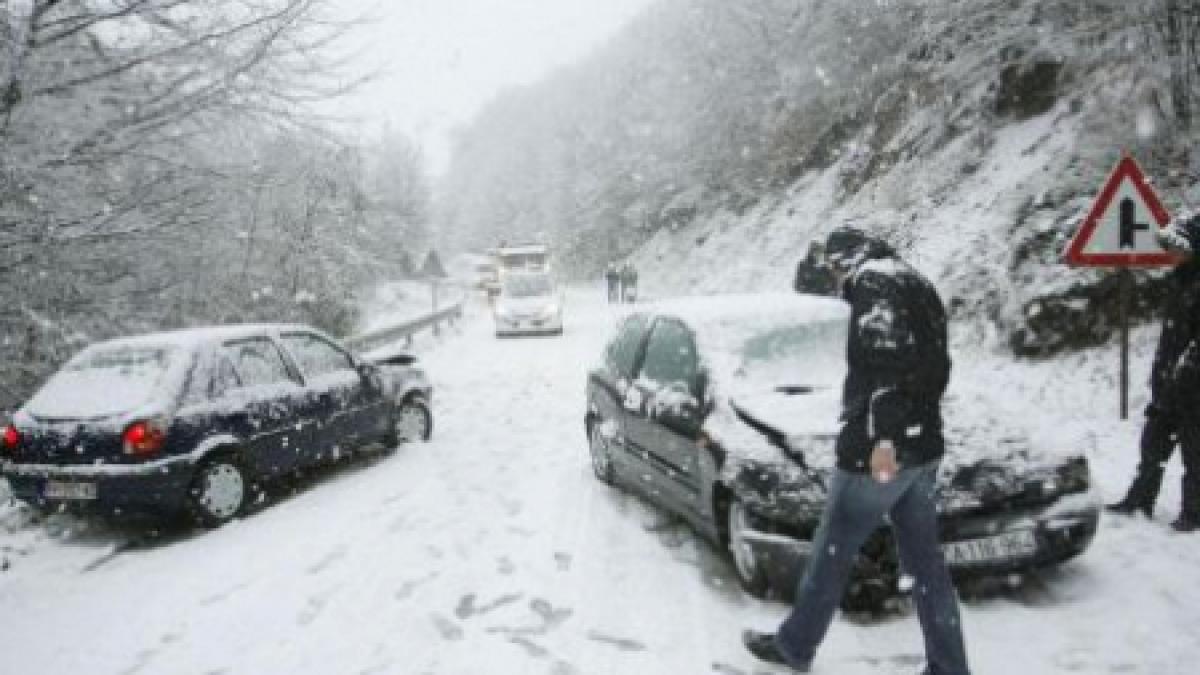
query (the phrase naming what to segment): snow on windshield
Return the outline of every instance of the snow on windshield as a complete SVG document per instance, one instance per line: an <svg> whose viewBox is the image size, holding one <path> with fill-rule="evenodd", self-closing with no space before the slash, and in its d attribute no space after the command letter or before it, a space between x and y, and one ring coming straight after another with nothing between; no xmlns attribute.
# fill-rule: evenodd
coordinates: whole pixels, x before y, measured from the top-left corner
<svg viewBox="0 0 1200 675"><path fill-rule="evenodd" d="M792 294L755 294L700 297L654 303L646 307L652 313L680 318L694 331L700 362L709 375L708 399L712 409L704 428L733 452L766 448L763 437L737 418L729 402L752 404L758 413L765 403L772 407L771 419L797 420L816 415L810 426L815 429L836 429L841 380L844 374L848 306L839 300ZM658 383L657 393L678 406L681 393L669 383ZM786 396L778 393L780 389L817 392L817 396ZM814 412L811 400L833 398L833 405L824 405Z"/></svg>
<svg viewBox="0 0 1200 675"><path fill-rule="evenodd" d="M93 348L86 350L69 362L43 385L26 406L26 410L34 416L50 419L86 419L112 416L138 408L150 402L166 378L171 362L180 360L175 350L165 347L123 347Z"/></svg>
<svg viewBox="0 0 1200 675"><path fill-rule="evenodd" d="M505 279L503 291L504 295L515 298L539 297L551 294L553 287L548 277L542 276L511 276Z"/></svg>
<svg viewBox="0 0 1200 675"><path fill-rule="evenodd" d="M845 367L844 356L846 324L849 314L848 307L839 300L792 294L757 294L748 295L711 296L659 303L652 308L655 312L680 318L694 331L701 360L714 384L724 395L733 396L769 391L778 386L839 384Z"/></svg>

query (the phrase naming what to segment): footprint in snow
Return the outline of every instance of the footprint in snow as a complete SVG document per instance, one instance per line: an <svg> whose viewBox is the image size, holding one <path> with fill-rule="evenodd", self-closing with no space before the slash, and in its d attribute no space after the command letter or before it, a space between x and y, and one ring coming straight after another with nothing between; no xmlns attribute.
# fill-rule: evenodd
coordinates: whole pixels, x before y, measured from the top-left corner
<svg viewBox="0 0 1200 675"><path fill-rule="evenodd" d="M570 570L572 562L572 556L563 552L555 552L554 557L559 571L565 572Z"/></svg>
<svg viewBox="0 0 1200 675"><path fill-rule="evenodd" d="M408 599L418 587L432 580L438 576L438 573L432 572L423 577L406 581L394 595L394 598L398 601L403 601Z"/></svg>
<svg viewBox="0 0 1200 675"><path fill-rule="evenodd" d="M307 569L308 575L313 575L318 574L326 569L334 563L346 556L346 550L343 546L332 551Z"/></svg>
<svg viewBox="0 0 1200 675"><path fill-rule="evenodd" d="M330 590L308 598L306 606L297 617L297 623L302 626L306 626L312 623L323 611L334 591Z"/></svg>
<svg viewBox="0 0 1200 675"><path fill-rule="evenodd" d="M545 648L533 642L527 638L520 636L514 636L509 638L510 642L521 647L530 655L536 658L544 658L549 655L549 651Z"/></svg>
<svg viewBox="0 0 1200 675"><path fill-rule="evenodd" d="M487 633L504 634L511 636L538 636L543 635L559 627L572 616L573 610L566 608L556 609L546 601L537 597L530 602L530 610L541 620L541 625L535 626L512 627L504 626L487 628Z"/></svg>
<svg viewBox="0 0 1200 675"><path fill-rule="evenodd" d="M460 620L464 620L473 616L482 615L518 601L523 595L518 593L504 595L493 601L483 606L475 606L476 598L475 594L469 594L461 598L459 603L455 610L455 614Z"/></svg>
<svg viewBox="0 0 1200 675"><path fill-rule="evenodd" d="M433 615L432 618L434 624L442 638L448 641L460 641L463 637L463 629L450 620L440 615Z"/></svg>
<svg viewBox="0 0 1200 675"><path fill-rule="evenodd" d="M586 634L588 639L596 642L615 647L620 650L629 652L646 650L646 646L640 642L630 639L611 636L595 631L590 631Z"/></svg>
<svg viewBox="0 0 1200 675"><path fill-rule="evenodd" d="M541 618L544 622L544 632L557 627L566 621L573 614L573 610L566 608L556 609L548 602L540 598L536 598L531 601L530 606L531 610Z"/></svg>

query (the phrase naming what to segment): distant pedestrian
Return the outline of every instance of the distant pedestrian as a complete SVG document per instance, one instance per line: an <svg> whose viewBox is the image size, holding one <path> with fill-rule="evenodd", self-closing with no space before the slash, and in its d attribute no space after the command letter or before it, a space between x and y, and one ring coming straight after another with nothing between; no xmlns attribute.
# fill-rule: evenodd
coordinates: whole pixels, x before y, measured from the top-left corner
<svg viewBox="0 0 1200 675"><path fill-rule="evenodd" d="M1169 288L1162 329L1152 367L1150 386L1151 394L1140 444L1140 460L1133 480L1123 500L1107 507L1110 512L1127 515L1139 511L1150 518L1160 490L1165 468L1176 444L1180 445L1184 469L1182 484L1182 503L1179 516L1171 525L1175 531L1190 532L1200 529L1200 256L1200 214L1188 214L1183 218L1174 220L1159 232L1159 240L1165 248L1179 255L1181 261L1168 276Z"/></svg>
<svg viewBox="0 0 1200 675"><path fill-rule="evenodd" d="M605 277L607 284L609 303L619 302L621 290L620 275L615 264L611 261L607 266L605 273Z"/></svg>
<svg viewBox="0 0 1200 675"><path fill-rule="evenodd" d="M945 310L936 290L922 275L898 258L889 245L853 227L839 227L829 235L825 248L826 261L844 298L852 305L847 348L848 370L843 389L842 427L836 443L837 463L824 509L792 611L775 634L746 631L742 637L748 650L758 658L807 672L830 625L858 553L867 538L888 519L895 534L903 568L915 578L914 596L925 641L927 673L938 675L967 675L968 668L958 604L940 545L935 500L935 479L944 449L940 403L950 375Z"/></svg>
<svg viewBox="0 0 1200 675"><path fill-rule="evenodd" d="M621 269L620 273L623 301L631 303L636 301L637 295L638 273L635 267L629 262L625 262Z"/></svg>

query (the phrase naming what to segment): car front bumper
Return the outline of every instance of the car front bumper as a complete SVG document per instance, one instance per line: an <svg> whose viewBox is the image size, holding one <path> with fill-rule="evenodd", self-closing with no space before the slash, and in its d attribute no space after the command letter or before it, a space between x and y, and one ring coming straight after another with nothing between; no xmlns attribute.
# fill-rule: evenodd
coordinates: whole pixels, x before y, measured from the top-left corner
<svg viewBox="0 0 1200 675"><path fill-rule="evenodd" d="M1089 547L1098 529L1100 509L1098 501L1090 493L1063 496L1053 503L1040 507L994 513L958 514L943 515L940 519L941 539L944 551L955 543L982 541L1017 533L1032 533L1034 547L1016 554L1004 555L968 561L946 559L951 573L955 580L1032 571L1059 563L1079 555ZM812 554L812 542L777 533L750 531L745 536L758 561L766 571L773 587L787 594L796 588L803 570ZM870 577L870 569L896 569L896 548L891 533L884 531L889 543L881 548L882 553L869 558L861 557L858 574Z"/></svg>
<svg viewBox="0 0 1200 675"><path fill-rule="evenodd" d="M495 322L495 331L498 336L536 335L561 333L563 329L563 322L560 314L548 317L523 318L513 317L506 318L496 317Z"/></svg>
<svg viewBox="0 0 1200 675"><path fill-rule="evenodd" d="M175 512L184 507L194 471L194 460L189 455L142 464L130 465L64 465L28 464L6 461L0 464L0 475L7 479L14 497L41 508L64 506L74 510L108 512L134 511ZM63 490L78 493L72 497L62 497Z"/></svg>

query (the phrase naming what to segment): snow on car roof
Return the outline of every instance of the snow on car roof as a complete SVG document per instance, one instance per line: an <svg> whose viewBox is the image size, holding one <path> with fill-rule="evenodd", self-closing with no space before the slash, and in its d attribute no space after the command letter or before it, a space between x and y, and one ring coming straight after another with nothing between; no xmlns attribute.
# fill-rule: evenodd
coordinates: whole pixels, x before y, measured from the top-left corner
<svg viewBox="0 0 1200 675"><path fill-rule="evenodd" d="M132 347L174 347L191 350L200 345L282 332L297 331L320 332L308 326L297 324L231 324L153 333L117 338L95 343L86 348L84 352L101 349Z"/></svg>
<svg viewBox="0 0 1200 675"><path fill-rule="evenodd" d="M546 253L548 250L548 246L544 244L516 244L501 246L494 250L501 255L524 254L531 253Z"/></svg>

